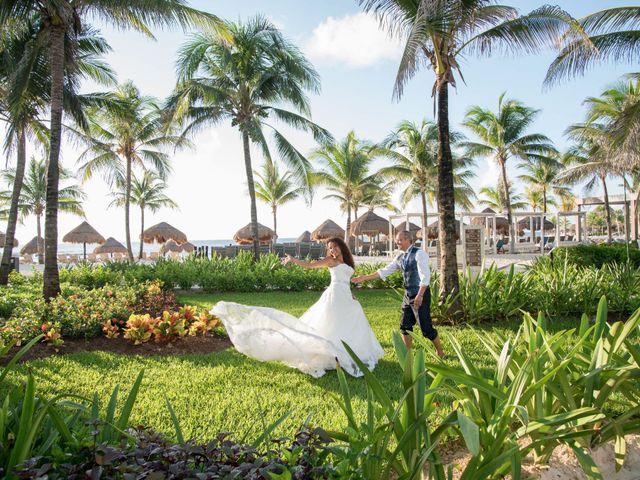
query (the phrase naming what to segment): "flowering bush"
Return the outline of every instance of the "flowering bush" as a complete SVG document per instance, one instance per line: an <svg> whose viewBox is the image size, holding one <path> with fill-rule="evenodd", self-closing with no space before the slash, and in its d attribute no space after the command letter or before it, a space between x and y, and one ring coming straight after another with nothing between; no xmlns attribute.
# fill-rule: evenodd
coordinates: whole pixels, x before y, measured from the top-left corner
<svg viewBox="0 0 640 480"><path fill-rule="evenodd" d="M154 327L155 319L151 318L149 314L140 315L132 314L126 323L124 331L124 338L134 343L135 346L149 341L152 335Z"/></svg>
<svg viewBox="0 0 640 480"><path fill-rule="evenodd" d="M201 312L195 319L191 324L189 328L189 335L194 336L198 334L206 334L212 331L216 327L220 325L220 320L216 317L212 316L206 312Z"/></svg>

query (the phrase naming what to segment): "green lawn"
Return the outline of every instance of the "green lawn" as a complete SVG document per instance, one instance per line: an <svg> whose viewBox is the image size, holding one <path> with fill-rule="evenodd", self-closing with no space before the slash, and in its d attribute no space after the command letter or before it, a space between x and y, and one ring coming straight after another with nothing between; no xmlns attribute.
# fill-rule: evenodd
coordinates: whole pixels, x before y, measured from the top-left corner
<svg viewBox="0 0 640 480"><path fill-rule="evenodd" d="M141 369L145 369L145 378L132 417L132 423L146 425L171 434L172 428L163 394L169 397L180 420L186 436L206 440L222 430L232 432L239 438L252 438L268 424L287 411L293 412L279 433L290 434L310 416L312 424L334 429L343 425L344 417L335 400L338 389L337 377L334 371L317 380L279 364L256 362L231 349L226 351L207 355L152 357L124 356L105 353L86 353L52 357L31 363L21 368L31 368L37 379L38 390L49 395L55 392L72 392L90 397L96 391L106 404L113 388L119 383L121 392L127 391ZM393 351L390 333L397 327L400 301L393 291L364 291L356 293L385 351L385 356L376 369L376 373L392 396L399 397L400 370ZM220 300L275 307L298 316L320 296L318 292L287 293L286 292L243 294L187 294L179 296L180 302L208 307ZM488 367L490 359L478 343L472 330L462 327L441 327L441 331L455 335L479 367ZM354 407L364 416L365 386L364 380L349 378ZM514 321L482 327L487 336L495 331L515 332L517 325ZM445 342L445 351L452 354Z"/></svg>

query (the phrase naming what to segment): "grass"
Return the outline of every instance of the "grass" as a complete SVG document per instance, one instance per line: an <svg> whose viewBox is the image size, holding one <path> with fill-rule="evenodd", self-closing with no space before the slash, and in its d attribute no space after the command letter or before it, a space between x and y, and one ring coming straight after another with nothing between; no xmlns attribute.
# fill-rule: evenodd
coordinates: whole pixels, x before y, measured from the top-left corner
<svg viewBox="0 0 640 480"><path fill-rule="evenodd" d="M206 355L148 357L119 355L108 353L81 353L38 360L21 367L22 373L30 367L36 377L39 391L49 396L57 392L73 392L90 398L97 391L105 406L114 387L120 383L120 392L127 392L140 370L145 369L145 377L131 418L133 424L142 424L173 435L173 428L163 395L170 399L181 423L185 438L210 439L220 431L232 432L239 439L253 440L269 424L288 411L292 413L276 433L289 435L305 421L327 428L338 428L347 423L336 401L339 390L336 372L330 372L318 380L276 363L262 363L243 356L232 348L225 351ZM389 393L397 399L400 395L400 370L392 347L391 332L398 327L400 299L394 291L377 291L369 290L356 293L385 352L385 356L374 371ZM299 316L320 296L319 292L287 293L286 292L242 294L183 294L178 299L183 303L209 307L219 300L225 300L277 308ZM473 332L468 328L443 326L440 330L456 336L479 368L489 369L491 358L479 345ZM348 378L355 408L364 419L366 397L365 382L360 379ZM497 332L516 332L518 322L505 322L479 328L489 336ZM444 342L444 347L453 366L453 353ZM569 321L556 322L558 328L568 328ZM14 375L10 381L16 382L21 379Z"/></svg>

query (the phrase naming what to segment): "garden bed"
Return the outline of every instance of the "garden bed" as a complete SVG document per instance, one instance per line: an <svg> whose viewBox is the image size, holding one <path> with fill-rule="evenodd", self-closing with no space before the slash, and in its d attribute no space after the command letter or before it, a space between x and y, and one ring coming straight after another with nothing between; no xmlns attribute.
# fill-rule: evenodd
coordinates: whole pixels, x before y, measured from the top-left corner
<svg viewBox="0 0 640 480"><path fill-rule="evenodd" d="M93 352L100 351L124 355L155 356L194 355L204 355L225 350L232 345L227 337L215 335L207 335L205 336L188 336L172 343L162 344L151 342L138 345L134 345L122 338L108 339L102 336L95 337L90 339L66 339L63 345L56 350L51 345L44 343L39 343L35 345L21 358L20 362L45 358L55 355L61 355L85 352ZM14 346L9 353L0 359L0 365L4 366L21 347Z"/></svg>

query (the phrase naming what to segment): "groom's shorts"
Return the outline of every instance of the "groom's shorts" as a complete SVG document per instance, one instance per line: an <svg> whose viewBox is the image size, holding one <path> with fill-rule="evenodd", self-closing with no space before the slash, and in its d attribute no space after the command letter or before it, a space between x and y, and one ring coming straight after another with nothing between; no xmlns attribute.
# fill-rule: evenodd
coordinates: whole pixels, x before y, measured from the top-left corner
<svg viewBox="0 0 640 480"><path fill-rule="evenodd" d="M418 311L418 319L416 319L412 305L415 296L409 296L406 292L403 301L400 328L402 332L413 331L414 325L418 322L423 335L430 340L434 340L438 335L437 330L433 327L430 315L430 288L427 288L424 294L423 301Z"/></svg>

